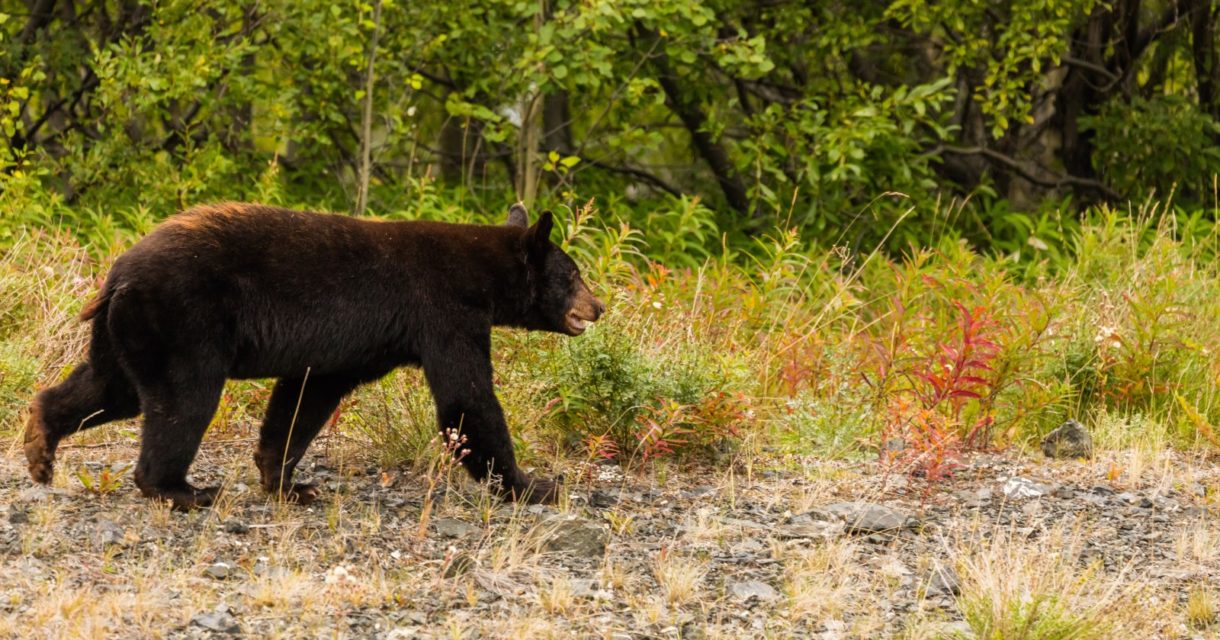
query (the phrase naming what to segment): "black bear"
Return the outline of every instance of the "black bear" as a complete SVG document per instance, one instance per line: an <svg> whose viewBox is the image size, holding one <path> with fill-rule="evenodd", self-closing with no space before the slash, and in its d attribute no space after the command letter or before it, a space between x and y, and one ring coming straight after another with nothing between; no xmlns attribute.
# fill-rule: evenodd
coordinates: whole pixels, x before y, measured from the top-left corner
<svg viewBox="0 0 1220 640"><path fill-rule="evenodd" d="M265 490L305 504L318 497L315 487L292 483L293 469L345 394L404 365L422 366L435 401L440 428L458 430L467 437L464 465L476 479L491 479L505 498L535 502L554 502L558 487L552 482L530 478L517 467L505 418L494 393L490 346L491 327L506 326L579 335L606 310L585 284L574 261L549 239L554 220L548 211L529 227L524 206L513 205L505 225L472 225L419 221L378 221L247 204L197 207L174 215L116 260L99 295L80 314L93 325L88 356L63 382L36 395L23 439L30 473L35 482L50 482L57 444L70 433L144 413L141 448L133 479L143 494L185 508L211 505L218 489L193 487L186 474L216 409L226 378L276 378L254 458Z"/></svg>

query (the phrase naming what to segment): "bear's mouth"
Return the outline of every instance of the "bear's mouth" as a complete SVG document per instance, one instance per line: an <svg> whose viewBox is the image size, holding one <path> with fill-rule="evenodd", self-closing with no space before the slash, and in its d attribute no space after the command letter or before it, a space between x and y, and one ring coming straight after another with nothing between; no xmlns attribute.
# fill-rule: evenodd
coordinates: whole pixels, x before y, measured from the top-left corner
<svg viewBox="0 0 1220 640"><path fill-rule="evenodd" d="M565 316L565 324L568 333L573 336L582 334L594 321L580 316L574 312L571 312Z"/></svg>

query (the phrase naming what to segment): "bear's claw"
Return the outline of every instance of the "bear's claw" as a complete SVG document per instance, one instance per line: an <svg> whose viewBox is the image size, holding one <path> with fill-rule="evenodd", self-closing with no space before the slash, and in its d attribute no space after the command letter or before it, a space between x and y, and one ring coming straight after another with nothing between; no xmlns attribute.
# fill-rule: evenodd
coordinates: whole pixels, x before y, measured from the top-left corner
<svg viewBox="0 0 1220 640"><path fill-rule="evenodd" d="M555 504L558 500L562 484L553 481L537 478L532 478L520 472L516 481L508 490L505 497L515 502L522 502L526 504Z"/></svg>
<svg viewBox="0 0 1220 640"><path fill-rule="evenodd" d="M31 408L24 435L24 451L27 458L30 476L36 482L43 484L48 484L52 481L54 464L54 447L45 424L42 419L40 409L36 404Z"/></svg>
<svg viewBox="0 0 1220 640"><path fill-rule="evenodd" d="M306 506L317 500L320 495L319 489L314 484L294 483L278 492L280 498L286 502Z"/></svg>

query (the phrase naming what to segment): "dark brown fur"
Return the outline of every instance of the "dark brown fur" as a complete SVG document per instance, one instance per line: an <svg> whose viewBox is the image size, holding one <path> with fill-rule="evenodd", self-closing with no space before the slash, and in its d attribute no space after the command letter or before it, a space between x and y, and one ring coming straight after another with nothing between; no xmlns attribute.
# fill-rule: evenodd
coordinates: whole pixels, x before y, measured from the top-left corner
<svg viewBox="0 0 1220 640"><path fill-rule="evenodd" d="M292 483L292 474L308 445L346 394L402 365L422 366L435 399L441 429L459 429L469 439L463 463L476 478L495 478L508 498L554 501L557 488L553 483L528 478L516 465L507 427L491 383L490 328L499 325L577 335L605 309L585 286L573 261L548 239L552 224L549 212L527 229L524 208L516 204L503 227L427 222L383 222L244 204L226 204L192 209L170 218L116 261L101 292L83 310L80 318L93 323L89 357L62 383L39 394L31 408L24 441L31 475L38 482L50 482L56 446L69 433L144 413L143 441L134 479L144 494L185 507L209 505L217 491L192 487L185 476L215 410L226 378L277 378L255 456L264 489L304 503L318 496L314 487Z"/></svg>

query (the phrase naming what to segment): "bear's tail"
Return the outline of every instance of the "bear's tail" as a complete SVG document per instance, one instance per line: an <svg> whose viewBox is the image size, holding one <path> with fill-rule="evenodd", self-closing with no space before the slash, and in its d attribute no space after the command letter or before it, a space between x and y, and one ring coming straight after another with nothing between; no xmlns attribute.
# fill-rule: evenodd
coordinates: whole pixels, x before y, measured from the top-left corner
<svg viewBox="0 0 1220 640"><path fill-rule="evenodd" d="M83 307L79 315L79 319L83 322L92 320L103 312L105 307L110 300L111 292L109 287L104 287L101 291Z"/></svg>

